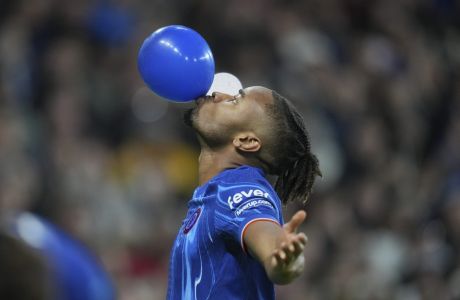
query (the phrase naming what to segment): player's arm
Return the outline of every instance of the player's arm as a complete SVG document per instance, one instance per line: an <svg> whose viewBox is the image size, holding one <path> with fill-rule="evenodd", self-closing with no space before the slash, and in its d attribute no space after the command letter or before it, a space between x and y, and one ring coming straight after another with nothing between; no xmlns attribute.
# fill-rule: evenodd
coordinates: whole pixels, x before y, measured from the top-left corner
<svg viewBox="0 0 460 300"><path fill-rule="evenodd" d="M304 257L303 250L308 238L302 233L296 233L297 229L301 223L305 220L307 214L303 211L298 211L291 219L291 220L282 227L275 223L262 220L249 224L245 231L243 238L244 244L251 255L260 261L263 265L270 280L276 284L287 284L291 282L302 273L304 266Z"/></svg>

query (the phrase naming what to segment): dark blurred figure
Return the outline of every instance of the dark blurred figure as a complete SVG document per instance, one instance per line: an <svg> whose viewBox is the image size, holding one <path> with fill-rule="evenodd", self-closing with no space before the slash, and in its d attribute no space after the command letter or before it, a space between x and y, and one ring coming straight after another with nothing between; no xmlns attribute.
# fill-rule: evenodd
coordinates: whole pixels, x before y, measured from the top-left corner
<svg viewBox="0 0 460 300"><path fill-rule="evenodd" d="M23 300L46 300L51 299L51 291L47 274L47 268L41 257L30 248L22 242L4 233L0 232L0 299Z"/></svg>

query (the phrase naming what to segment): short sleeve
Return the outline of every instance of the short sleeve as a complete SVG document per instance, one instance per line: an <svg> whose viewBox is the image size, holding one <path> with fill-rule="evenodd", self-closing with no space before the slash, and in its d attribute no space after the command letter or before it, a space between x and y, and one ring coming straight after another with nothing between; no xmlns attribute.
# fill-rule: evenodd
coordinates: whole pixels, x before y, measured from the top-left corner
<svg viewBox="0 0 460 300"><path fill-rule="evenodd" d="M278 198L274 192L269 188L264 186L250 183L252 184L224 185L220 185L217 192L217 208L215 214L216 218L215 221L216 229L231 237L234 241L239 243L244 251L244 246L243 241L244 233L249 224L258 221L270 221L281 225L281 218L279 202Z"/></svg>

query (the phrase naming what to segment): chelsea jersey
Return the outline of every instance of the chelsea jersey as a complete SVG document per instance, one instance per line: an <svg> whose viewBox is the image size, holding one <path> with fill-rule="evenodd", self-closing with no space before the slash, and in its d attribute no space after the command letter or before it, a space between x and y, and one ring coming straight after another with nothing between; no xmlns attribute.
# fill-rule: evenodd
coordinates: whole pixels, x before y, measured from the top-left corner
<svg viewBox="0 0 460 300"><path fill-rule="evenodd" d="M254 167L243 166L238 168L224 170L205 184L197 188L188 204L188 211L173 245L170 259L167 298L169 300L234 300L265 300L274 299L274 286L267 276L263 266L246 252L243 240L246 228L253 222L264 220L283 225L280 200L270 184L265 178L262 170Z"/></svg>

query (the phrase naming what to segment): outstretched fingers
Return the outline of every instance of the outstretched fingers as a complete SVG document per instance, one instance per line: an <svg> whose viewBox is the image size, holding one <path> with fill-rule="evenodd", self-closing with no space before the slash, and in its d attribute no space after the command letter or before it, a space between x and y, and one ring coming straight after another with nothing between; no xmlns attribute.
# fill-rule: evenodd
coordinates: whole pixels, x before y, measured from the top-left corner
<svg viewBox="0 0 460 300"><path fill-rule="evenodd" d="M290 264L293 261L303 252L307 239L306 235L304 233L300 233L291 236L287 241L281 243L280 247L273 252L273 256L274 260L272 262L277 266Z"/></svg>
<svg viewBox="0 0 460 300"><path fill-rule="evenodd" d="M301 210L298 210L293 216L289 222L284 225L285 232L292 233L296 232L297 228L303 223L306 218L307 215L305 211Z"/></svg>
<svg viewBox="0 0 460 300"><path fill-rule="evenodd" d="M297 257L303 252L307 239L306 235L304 233L300 233L290 238L290 242L288 247L286 248L289 250L289 254L294 257L296 258Z"/></svg>

